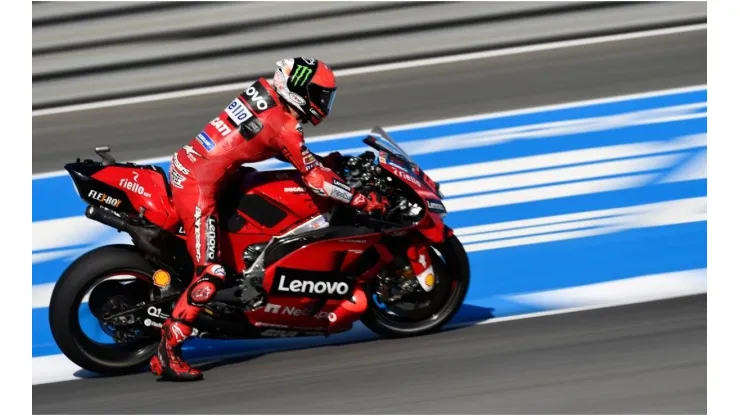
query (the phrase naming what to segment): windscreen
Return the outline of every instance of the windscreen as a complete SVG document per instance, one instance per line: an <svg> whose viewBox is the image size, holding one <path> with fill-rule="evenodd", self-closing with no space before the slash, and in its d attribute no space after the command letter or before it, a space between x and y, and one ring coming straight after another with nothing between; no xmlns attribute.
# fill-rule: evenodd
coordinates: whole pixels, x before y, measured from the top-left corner
<svg viewBox="0 0 740 416"><path fill-rule="evenodd" d="M416 165L409 155L382 129L379 126L372 129L370 134L362 141L370 146L378 150L383 150L394 155L399 158L411 164Z"/></svg>

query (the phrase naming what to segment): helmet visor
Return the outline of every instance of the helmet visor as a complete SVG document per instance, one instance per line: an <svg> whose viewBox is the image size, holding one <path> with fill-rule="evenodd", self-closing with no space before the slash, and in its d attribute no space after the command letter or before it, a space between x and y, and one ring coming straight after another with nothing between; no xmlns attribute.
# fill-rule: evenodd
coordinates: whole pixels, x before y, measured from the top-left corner
<svg viewBox="0 0 740 416"><path fill-rule="evenodd" d="M309 97L311 102L318 106L321 111L327 116L330 114L333 103L335 98L336 92L336 88L327 88L314 84L310 84L308 88Z"/></svg>

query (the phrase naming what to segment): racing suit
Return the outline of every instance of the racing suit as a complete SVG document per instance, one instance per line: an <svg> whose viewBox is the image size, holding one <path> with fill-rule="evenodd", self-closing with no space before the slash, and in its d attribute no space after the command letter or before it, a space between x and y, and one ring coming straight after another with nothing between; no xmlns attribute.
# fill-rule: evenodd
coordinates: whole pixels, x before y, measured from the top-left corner
<svg viewBox="0 0 740 416"><path fill-rule="evenodd" d="M173 203L187 236L187 247L195 266L195 275L189 287L178 300L171 316L163 325L162 342L150 363L152 371L156 374L179 380L199 379L203 375L182 360L179 348L192 331L192 323L205 304L211 300L225 279L225 270L219 263L219 221L216 206L219 191L243 163L258 162L275 157L290 163L301 173L308 188L315 193L368 211L385 209L387 202L374 194L366 195L356 193L337 175L325 166L305 147L302 126L283 104L270 84L263 77L249 86L237 97L193 139L173 155L169 174Z"/></svg>

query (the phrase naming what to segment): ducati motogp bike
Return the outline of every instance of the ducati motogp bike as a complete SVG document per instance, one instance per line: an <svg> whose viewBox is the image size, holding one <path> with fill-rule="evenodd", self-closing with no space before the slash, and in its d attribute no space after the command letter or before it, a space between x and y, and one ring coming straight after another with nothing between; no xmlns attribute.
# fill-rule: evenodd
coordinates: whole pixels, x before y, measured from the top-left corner
<svg viewBox="0 0 740 416"><path fill-rule="evenodd" d="M219 220L198 231L215 236L210 227L220 227L221 262L226 272L226 282L195 320L193 336L216 339L247 339L285 337L328 336L350 330L358 321L383 338L425 335L439 330L459 311L467 293L470 276L467 254L452 229L444 224L446 212L438 186L384 130L376 126L362 141L370 148L356 156L343 156L336 171L352 189L362 192L375 191L387 198L391 207L384 215L368 214L308 192L297 170L262 171L244 168L218 201ZM78 257L63 273L54 287L49 309L49 321L55 342L69 359L86 370L102 374L119 374L140 370L154 353L161 334L160 328L193 276L193 263L186 248L185 233L171 203L171 190L164 170L159 166L116 162L107 147L95 148L102 161L80 160L65 166L81 199L86 203L85 217L130 235L132 244L102 245ZM406 252L411 244L424 244L430 258L418 260L428 267L423 274L412 273Z"/></svg>

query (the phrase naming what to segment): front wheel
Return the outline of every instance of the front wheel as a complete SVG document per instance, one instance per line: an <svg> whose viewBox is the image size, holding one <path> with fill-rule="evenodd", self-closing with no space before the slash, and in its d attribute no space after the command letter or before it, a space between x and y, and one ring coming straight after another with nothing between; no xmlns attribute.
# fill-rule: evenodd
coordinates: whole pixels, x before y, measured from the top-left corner
<svg viewBox="0 0 740 416"><path fill-rule="evenodd" d="M151 281L154 269L134 247L126 245L111 245L98 248L83 255L67 268L54 287L49 306L49 320L53 338L64 355L77 365L92 372L110 375L127 373L140 369L154 353L159 339L159 331L152 327L116 326L103 324L104 317L129 309L135 305L153 300L155 295Z"/></svg>
<svg viewBox="0 0 740 416"><path fill-rule="evenodd" d="M361 317L361 322L378 335L389 338L396 338L423 335L439 331L458 311L462 305L466 296L470 281L470 274L468 258L463 246L457 237L453 235L446 239L444 243L431 249L432 264L434 268L436 280L434 289L428 293L420 294L421 298L415 301L390 305L382 302L375 293L369 293L368 311Z"/></svg>

